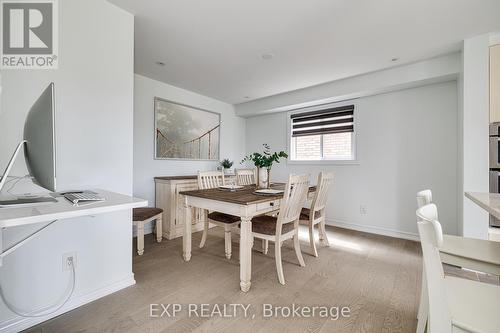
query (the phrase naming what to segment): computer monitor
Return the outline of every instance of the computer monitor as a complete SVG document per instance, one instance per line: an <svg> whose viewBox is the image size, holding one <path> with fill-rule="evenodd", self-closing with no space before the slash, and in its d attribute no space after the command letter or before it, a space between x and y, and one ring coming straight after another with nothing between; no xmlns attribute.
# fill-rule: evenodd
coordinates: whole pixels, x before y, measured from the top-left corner
<svg viewBox="0 0 500 333"><path fill-rule="evenodd" d="M52 191L56 191L56 156L55 133L55 94L54 83L50 83L33 105L30 110L25 121L24 134L24 139L17 147L0 181L0 195L6 184L9 173L21 149L24 147L25 158L28 170L35 184ZM5 200L0 199L0 206L55 201L53 197L35 196L26 196L22 197L9 198Z"/></svg>

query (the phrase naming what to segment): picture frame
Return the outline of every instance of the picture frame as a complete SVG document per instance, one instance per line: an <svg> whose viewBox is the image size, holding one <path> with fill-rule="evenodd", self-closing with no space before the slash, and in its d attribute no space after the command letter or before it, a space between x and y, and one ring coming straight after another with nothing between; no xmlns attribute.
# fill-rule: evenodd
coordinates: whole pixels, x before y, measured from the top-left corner
<svg viewBox="0 0 500 333"><path fill-rule="evenodd" d="M221 114L215 112L179 103L158 97L154 97L154 159L159 160L190 160L219 161L220 157L220 134Z"/></svg>

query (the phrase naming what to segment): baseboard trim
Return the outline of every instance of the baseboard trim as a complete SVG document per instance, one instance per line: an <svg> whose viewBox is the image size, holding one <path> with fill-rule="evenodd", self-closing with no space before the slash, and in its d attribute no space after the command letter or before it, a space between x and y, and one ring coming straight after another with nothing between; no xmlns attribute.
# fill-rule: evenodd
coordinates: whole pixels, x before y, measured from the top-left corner
<svg viewBox="0 0 500 333"><path fill-rule="evenodd" d="M71 298L66 305L56 312L47 316L36 318L26 318L18 316L7 320L0 323L0 333L20 332L33 326L58 316L64 313L91 302L108 295L130 286L136 284L133 273L131 275L121 280L89 293Z"/></svg>
<svg viewBox="0 0 500 333"><path fill-rule="evenodd" d="M353 230L369 233L410 240L416 241L420 241L418 234L390 229L372 226L362 225L346 221L335 219L328 219L328 217L325 221L327 225Z"/></svg>

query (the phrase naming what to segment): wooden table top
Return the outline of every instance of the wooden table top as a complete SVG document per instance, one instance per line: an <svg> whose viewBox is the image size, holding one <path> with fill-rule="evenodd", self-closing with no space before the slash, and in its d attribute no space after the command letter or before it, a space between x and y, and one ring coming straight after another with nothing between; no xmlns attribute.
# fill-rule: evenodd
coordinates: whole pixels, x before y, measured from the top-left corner
<svg viewBox="0 0 500 333"><path fill-rule="evenodd" d="M283 198L283 194L271 195L258 195L253 192L257 189L255 185L251 185L235 191L232 191L224 189L214 188L216 189L199 190L185 191L179 192L179 194L189 196L213 200L232 203L242 205L247 205L271 201ZM275 183L270 187L273 189L279 189L283 190L285 187L285 183ZM316 186L309 186L309 192L313 192L316 191Z"/></svg>
<svg viewBox="0 0 500 333"><path fill-rule="evenodd" d="M182 180L189 179L189 180L193 179L197 179L199 177L196 175L180 175L175 176L160 176L154 177L154 180L163 180L167 181L172 180ZM236 175L234 174L224 174L225 177L233 177Z"/></svg>

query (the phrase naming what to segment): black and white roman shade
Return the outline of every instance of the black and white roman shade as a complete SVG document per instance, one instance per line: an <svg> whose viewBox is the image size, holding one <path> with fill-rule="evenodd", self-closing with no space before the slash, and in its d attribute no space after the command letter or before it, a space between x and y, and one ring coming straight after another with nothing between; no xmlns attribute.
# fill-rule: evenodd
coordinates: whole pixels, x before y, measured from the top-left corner
<svg viewBox="0 0 500 333"><path fill-rule="evenodd" d="M354 132L354 105L346 105L348 106L337 107L307 112L293 114L291 115L292 129L292 137L308 136L312 135L329 134L339 133Z"/></svg>

